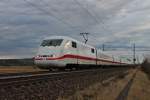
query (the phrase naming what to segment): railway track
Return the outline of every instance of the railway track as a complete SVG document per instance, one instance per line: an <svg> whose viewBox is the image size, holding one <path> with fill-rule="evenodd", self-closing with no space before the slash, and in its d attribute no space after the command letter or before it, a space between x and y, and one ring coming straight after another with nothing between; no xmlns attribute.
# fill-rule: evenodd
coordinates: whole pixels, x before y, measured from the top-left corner
<svg viewBox="0 0 150 100"><path fill-rule="evenodd" d="M41 72L22 73L10 74L2 75L2 77L0 77L0 86L3 85L10 85L20 83L32 81L37 81L42 80L55 78L62 75L65 75L73 73L79 73L93 71L95 70L83 70L81 71L68 71L54 72L45 71Z"/></svg>
<svg viewBox="0 0 150 100"><path fill-rule="evenodd" d="M103 76L102 80L104 80L107 75L107 77L109 76L113 76L111 75L119 73L118 71L113 73L111 72L117 69L111 68L113 69L90 69L86 70L72 71L67 71L55 72L43 71L35 72L19 73L14 73L0 74L0 86L3 85L12 85L14 82L15 84L18 83L30 81L43 80L53 78L56 76L65 75L73 73L79 74L77 73L85 73L93 71L94 72L95 70L99 70L100 72L100 74L101 72ZM109 72L113 74L104 75Z"/></svg>
<svg viewBox="0 0 150 100"><path fill-rule="evenodd" d="M61 72L57 72L47 73L49 72L34 74L26 74L22 75L6 76L0 77L0 100L2 99L9 98L6 100L18 100L22 99L22 95L25 95L28 99L26 100L31 100L35 99L36 100L39 95L40 95L47 98L49 98L45 100L55 100L58 96L63 95L67 95L71 93L76 90L77 87L84 88L96 82L101 82L108 79L108 78L120 75L125 73L130 69L128 68L113 68L109 69L93 69L74 71ZM35 96L35 98L30 99L31 96ZM26 94L29 93L30 93L31 91L32 95ZM43 98L41 99L37 99L39 100L43 100ZM17 97L19 98L15 99L13 99ZM21 92L18 91L23 91L23 93Z"/></svg>

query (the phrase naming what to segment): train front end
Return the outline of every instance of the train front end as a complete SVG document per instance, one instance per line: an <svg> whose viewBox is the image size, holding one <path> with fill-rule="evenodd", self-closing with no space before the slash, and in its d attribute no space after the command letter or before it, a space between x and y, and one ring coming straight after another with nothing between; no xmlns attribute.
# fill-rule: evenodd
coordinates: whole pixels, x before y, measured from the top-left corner
<svg viewBox="0 0 150 100"><path fill-rule="evenodd" d="M40 68L45 69L49 69L55 67L53 68L58 67L63 67L66 65L62 62L61 61L61 57L63 54L63 48L62 43L63 45L63 39L59 38L49 38L51 39L47 39L43 40L40 46L37 54L34 58L34 61L35 65L36 65Z"/></svg>

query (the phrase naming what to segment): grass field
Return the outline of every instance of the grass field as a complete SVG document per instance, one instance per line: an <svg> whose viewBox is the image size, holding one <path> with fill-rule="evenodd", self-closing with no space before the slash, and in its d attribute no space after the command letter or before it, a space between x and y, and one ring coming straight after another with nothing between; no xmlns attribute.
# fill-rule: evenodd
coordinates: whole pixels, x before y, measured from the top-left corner
<svg viewBox="0 0 150 100"><path fill-rule="evenodd" d="M42 70L34 66L0 66L0 73L18 73L25 72L29 72L42 71Z"/></svg>

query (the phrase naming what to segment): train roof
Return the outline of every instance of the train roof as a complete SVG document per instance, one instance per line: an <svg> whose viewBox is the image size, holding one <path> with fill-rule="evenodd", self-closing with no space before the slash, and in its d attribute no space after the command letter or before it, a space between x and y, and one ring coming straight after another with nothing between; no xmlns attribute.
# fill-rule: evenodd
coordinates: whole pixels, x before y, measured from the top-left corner
<svg viewBox="0 0 150 100"><path fill-rule="evenodd" d="M90 48L94 48L96 47L86 44L84 44L84 43L70 37L66 36L50 36L52 37L47 37L43 39L62 39L71 40L78 43L86 46Z"/></svg>

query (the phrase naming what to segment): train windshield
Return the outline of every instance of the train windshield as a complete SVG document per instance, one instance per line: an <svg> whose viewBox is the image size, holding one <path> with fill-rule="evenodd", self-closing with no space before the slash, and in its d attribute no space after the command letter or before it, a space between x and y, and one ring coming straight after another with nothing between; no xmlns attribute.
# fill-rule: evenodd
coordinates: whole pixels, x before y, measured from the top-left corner
<svg viewBox="0 0 150 100"><path fill-rule="evenodd" d="M64 39L53 39L49 40L43 40L42 44L40 45L43 46L60 46L63 40Z"/></svg>

